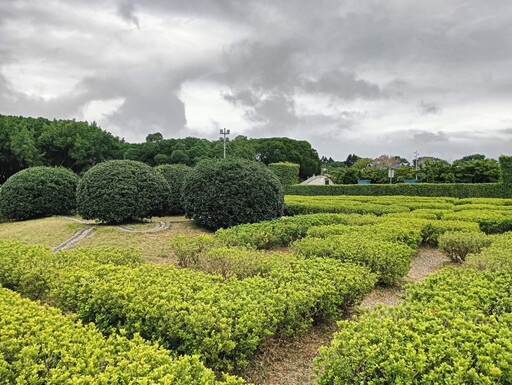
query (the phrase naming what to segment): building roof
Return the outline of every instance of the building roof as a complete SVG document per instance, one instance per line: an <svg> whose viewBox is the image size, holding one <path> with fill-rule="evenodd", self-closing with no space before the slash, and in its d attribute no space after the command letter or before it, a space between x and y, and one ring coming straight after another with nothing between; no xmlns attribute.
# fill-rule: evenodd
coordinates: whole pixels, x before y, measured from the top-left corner
<svg viewBox="0 0 512 385"><path fill-rule="evenodd" d="M319 175L317 176L313 176L302 182L299 184L313 184L313 182L321 179L322 181L322 182L326 180L324 179L328 179L329 181L329 183L333 183L331 179L326 176Z"/></svg>

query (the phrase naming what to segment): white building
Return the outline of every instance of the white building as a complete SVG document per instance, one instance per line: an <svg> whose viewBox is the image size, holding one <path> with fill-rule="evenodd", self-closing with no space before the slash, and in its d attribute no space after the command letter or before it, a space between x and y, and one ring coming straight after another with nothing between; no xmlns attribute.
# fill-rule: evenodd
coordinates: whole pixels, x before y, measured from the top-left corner
<svg viewBox="0 0 512 385"><path fill-rule="evenodd" d="M300 183L300 184L305 185L333 185L334 183L331 179L325 176L313 176L306 180Z"/></svg>

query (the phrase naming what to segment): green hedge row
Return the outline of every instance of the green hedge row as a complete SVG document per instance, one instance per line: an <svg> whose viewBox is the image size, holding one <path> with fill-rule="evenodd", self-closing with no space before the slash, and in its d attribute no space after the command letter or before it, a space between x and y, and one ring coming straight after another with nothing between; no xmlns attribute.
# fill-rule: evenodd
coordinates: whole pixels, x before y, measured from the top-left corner
<svg viewBox="0 0 512 385"><path fill-rule="evenodd" d="M385 284L394 284L408 272L415 250L403 243L399 242L386 241L378 238L371 238L364 234L360 234L356 233L330 236L326 238L313 238L307 237L294 242L291 247L294 252L307 258L322 257L332 258L347 262L357 263L368 267L370 270L378 275L379 282Z"/></svg>
<svg viewBox="0 0 512 385"><path fill-rule="evenodd" d="M331 185L327 186L321 185L294 185L285 187L285 195L299 195L312 196L331 195L335 196L340 195L381 196L392 195L415 196L440 197L473 198L471 197L506 198L512 198L512 186L505 184L494 184L490 183L474 184L434 184L421 183L417 184L370 185Z"/></svg>
<svg viewBox="0 0 512 385"><path fill-rule="evenodd" d="M512 384L512 298L510 294L512 274L504 272L480 272L473 270L463 270L449 269L428 278L425 282L408 289L404 305L365 313L356 321L343 321L338 324L340 328L329 347L321 349L320 357L316 362L319 372L318 385L369 384Z"/></svg>
<svg viewBox="0 0 512 385"><path fill-rule="evenodd" d="M244 224L218 230L215 234L215 238L225 245L232 246L238 246L253 247L259 249L268 249L281 246L287 246L292 242L305 236L309 228L315 226L333 224L347 224L355 217L361 217L357 215L332 214L314 214L310 215L299 215L291 217L283 217L278 219L250 224Z"/></svg>
<svg viewBox="0 0 512 385"><path fill-rule="evenodd" d="M244 380L226 376L224 381L216 381L214 372L204 367L197 356L173 357L170 352L143 340L140 336L136 335L130 340L118 334L105 338L93 324L83 325L72 317L64 316L60 310L38 305L5 288L0 288L0 378L2 384L106 384L174 384L178 385L199 384L209 385L220 384L244 384Z"/></svg>
<svg viewBox="0 0 512 385"><path fill-rule="evenodd" d="M503 234L487 236L486 241L482 249L478 254L478 250L474 251L466 257L466 266L467 266L483 270L483 269L494 270L505 270L512 274L512 233L508 232Z"/></svg>
<svg viewBox="0 0 512 385"><path fill-rule="evenodd" d="M327 225L311 227L307 233L307 237L318 238L327 238L334 235L354 235L363 236L373 240L379 240L397 242L401 242L413 248L417 248L422 241L422 230L423 226L408 226L401 223L390 221L389 223L373 224L361 226L355 225Z"/></svg>
<svg viewBox="0 0 512 385"><path fill-rule="evenodd" d="M299 175L300 165L298 164L287 162L281 162L277 163L272 163L267 166L278 178L282 184L284 186L296 184L299 182Z"/></svg>
<svg viewBox="0 0 512 385"><path fill-rule="evenodd" d="M33 298L41 298L65 311L75 312L83 322L93 322L102 331L107 333L122 328L129 336L140 334L143 338L161 343L165 348L184 354L199 354L206 365L218 371L233 370L244 366L265 338L274 334L292 335L306 329L316 320L338 316L349 306L362 300L376 282L376 278L367 268L322 258L304 260L298 259L292 264L270 271L266 277L256 276L241 280L229 279L171 266L142 264L132 261L127 265L102 262L109 261L100 251L84 253L67 252L52 254L47 250L18 243L2 241L0 245L0 284Z"/></svg>
<svg viewBox="0 0 512 385"><path fill-rule="evenodd" d="M499 160L500 164L501 171L502 177L502 182L506 185L512 185L512 156L500 156Z"/></svg>

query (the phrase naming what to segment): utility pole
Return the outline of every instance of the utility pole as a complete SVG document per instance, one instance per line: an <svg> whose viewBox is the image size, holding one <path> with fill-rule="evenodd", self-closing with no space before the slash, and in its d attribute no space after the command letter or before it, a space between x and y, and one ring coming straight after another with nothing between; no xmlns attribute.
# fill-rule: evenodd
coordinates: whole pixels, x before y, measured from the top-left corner
<svg viewBox="0 0 512 385"><path fill-rule="evenodd" d="M223 154L224 160L226 157L226 139L229 134L230 134L230 130L226 130L226 128L224 128L220 130L220 135L223 135L223 137L219 138L223 140L223 147L224 151Z"/></svg>
<svg viewBox="0 0 512 385"><path fill-rule="evenodd" d="M418 180L418 172L417 174L418 168L418 157L419 153L416 151L414 152L415 158L415 170L416 174L415 179Z"/></svg>

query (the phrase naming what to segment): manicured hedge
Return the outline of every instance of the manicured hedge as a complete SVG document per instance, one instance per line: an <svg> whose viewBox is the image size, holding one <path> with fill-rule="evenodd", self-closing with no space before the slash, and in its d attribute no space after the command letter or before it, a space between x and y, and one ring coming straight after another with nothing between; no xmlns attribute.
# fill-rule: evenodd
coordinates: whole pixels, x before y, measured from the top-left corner
<svg viewBox="0 0 512 385"><path fill-rule="evenodd" d="M392 284L396 282L408 272L415 250L412 248L400 242L393 242L370 238L366 236L355 233L344 235L336 235L325 238L313 238L307 237L294 242L292 245L292 251L307 258L320 257L325 257L337 259L346 262L351 262L361 264L368 267L370 270L378 275L379 282L385 284Z"/></svg>
<svg viewBox="0 0 512 385"><path fill-rule="evenodd" d="M512 198L512 186L505 184L494 184L490 183L472 184L435 184L420 183L416 184L371 185L294 185L285 187L285 194L290 195L321 196L319 195L350 195L373 196L393 195L414 196L443 197L452 197L463 198L478 197L501 198Z"/></svg>
<svg viewBox="0 0 512 385"><path fill-rule="evenodd" d="M500 169L501 167L502 180L503 184L508 185L508 186L512 185L512 156L501 156L499 157Z"/></svg>
<svg viewBox="0 0 512 385"><path fill-rule="evenodd" d="M181 191L183 187L185 179L192 171L191 167L181 164L167 164L158 166L154 169L167 180L170 189L168 197L168 210L165 214L180 215L185 213Z"/></svg>
<svg viewBox="0 0 512 385"><path fill-rule="evenodd" d="M342 225L327 225L311 227L307 233L307 237L322 238L327 238L333 235L358 235L366 237L373 240L377 239L387 241L400 242L404 243L413 248L418 247L422 240L420 227L415 227L392 222L388 223L361 226L355 225L349 226L341 224Z"/></svg>
<svg viewBox="0 0 512 385"><path fill-rule="evenodd" d="M344 223L347 224L356 218L360 215L331 214L312 214L310 215L299 215L291 217L283 217L275 220L258 222L258 223L240 225L218 230L215 234L215 238L224 244L232 246L239 246L254 247L260 249L268 249L281 246L287 246L292 242L305 236L309 228L313 226Z"/></svg>
<svg viewBox="0 0 512 385"><path fill-rule="evenodd" d="M318 385L371 384L512 384L512 300L510 294L512 275L501 271L496 273L449 269L428 278L425 282L408 289L404 304L386 309L382 308L364 314L356 321L341 321L330 347L320 349L320 357L316 362L319 372Z"/></svg>
<svg viewBox="0 0 512 385"><path fill-rule="evenodd" d="M207 161L198 164L186 179L182 190L183 202L187 217L193 220L201 226L213 229L225 228L239 224L256 222L278 218L283 214L284 201L283 188L277 177L270 170L260 163L239 159Z"/></svg>
<svg viewBox="0 0 512 385"><path fill-rule="evenodd" d="M32 167L20 171L9 178L2 186L0 190L0 217L13 220L24 220L54 215L60 215L69 213L76 208L76 190L79 179L78 176L71 171L64 168L44 167Z"/></svg>
<svg viewBox="0 0 512 385"><path fill-rule="evenodd" d="M165 265L137 264L136 259L127 265L119 264L119 258L113 259L118 263L98 263L109 259L95 255L94 251L77 255L72 251L53 254L41 247L31 247L20 243L0 241L0 284L33 298L42 298L66 312L74 312L83 322L94 322L98 329L107 334L122 327L130 337L138 333L145 339L158 342L168 349L184 354L199 354L206 365L218 371L233 370L244 366L266 337L277 334L293 335L310 327L314 321L338 317L350 306L361 301L371 290L377 279L367 268L325 258L299 259L267 273L266 277L254 276L242 280L229 279Z"/></svg>
<svg viewBox="0 0 512 385"><path fill-rule="evenodd" d="M164 177L149 166L140 162L128 160L113 160L98 164L86 172L78 185L77 194L77 211L85 219L95 219L107 223L119 223L134 220L140 220L157 215L161 215L166 212L170 188L168 183Z"/></svg>
<svg viewBox="0 0 512 385"><path fill-rule="evenodd" d="M267 166L279 179L284 186L292 185L299 182L299 175L300 165L298 164L287 162L281 162L277 163L272 163Z"/></svg>
<svg viewBox="0 0 512 385"><path fill-rule="evenodd" d="M244 384L244 380L229 376L223 381L216 381L214 372L204 367L197 356L173 357L170 352L143 340L140 336L136 335L130 340L120 335L115 335L105 338L93 324L84 325L73 317L65 316L57 309L38 305L5 288L0 288L0 378L2 384L169 384L183 385L196 384L212 385L217 384Z"/></svg>
<svg viewBox="0 0 512 385"><path fill-rule="evenodd" d="M512 233L508 232L503 234L487 236L488 238L486 243L491 242L490 246L483 249L480 253L476 252L467 256L465 265L473 268L493 270L505 270L512 274Z"/></svg>

